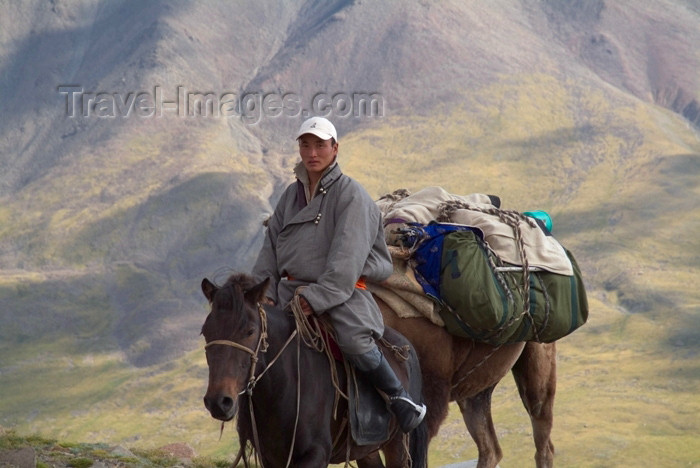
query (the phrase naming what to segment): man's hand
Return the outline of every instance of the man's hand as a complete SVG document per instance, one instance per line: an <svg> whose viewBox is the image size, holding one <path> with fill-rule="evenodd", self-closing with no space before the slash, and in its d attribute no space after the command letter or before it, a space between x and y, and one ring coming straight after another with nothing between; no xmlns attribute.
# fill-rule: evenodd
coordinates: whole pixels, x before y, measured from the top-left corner
<svg viewBox="0 0 700 468"><path fill-rule="evenodd" d="M303 296L299 296L299 303L305 316L309 316L313 314L314 312L312 308L308 302Z"/></svg>
<svg viewBox="0 0 700 468"><path fill-rule="evenodd" d="M266 296L261 300L262 304L275 306L277 304L272 299Z"/></svg>

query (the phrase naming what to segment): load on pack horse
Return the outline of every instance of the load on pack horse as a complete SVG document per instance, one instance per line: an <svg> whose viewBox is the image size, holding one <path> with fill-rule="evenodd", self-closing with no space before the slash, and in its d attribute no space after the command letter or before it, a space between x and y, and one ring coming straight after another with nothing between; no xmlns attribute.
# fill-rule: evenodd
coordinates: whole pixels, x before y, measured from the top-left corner
<svg viewBox="0 0 700 468"><path fill-rule="evenodd" d="M356 460L361 468L383 467L378 450L383 449L388 467L427 467L427 429L424 422L408 434L401 432L375 389L360 378L347 380L351 369L332 356L328 336L333 331L322 327L312 318L310 323L296 307L291 308L294 313L275 306L262 304L269 279L257 284L248 274L234 274L220 288L204 278L201 289L211 305L211 310L202 328L209 371L209 382L204 402L213 417L225 422L238 415L237 427L240 445L237 461L242 460L248 467L250 454L244 453L249 444L263 467L316 467ZM421 373L416 355L406 338L387 328L383 339L384 353L405 387L416 401L421 401Z"/></svg>

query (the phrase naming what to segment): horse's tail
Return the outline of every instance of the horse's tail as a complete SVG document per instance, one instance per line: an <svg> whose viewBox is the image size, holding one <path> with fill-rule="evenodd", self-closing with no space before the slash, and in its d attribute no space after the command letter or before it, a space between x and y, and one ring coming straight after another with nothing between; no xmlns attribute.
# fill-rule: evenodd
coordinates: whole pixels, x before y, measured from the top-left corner
<svg viewBox="0 0 700 468"><path fill-rule="evenodd" d="M411 459L411 468L426 468L428 465L428 449L429 441L427 422L425 417L422 422L414 429L409 433L409 452ZM416 401L424 402L423 393L423 383L419 360L414 347L410 345L410 356L408 361L409 371L409 392Z"/></svg>
<svg viewBox="0 0 700 468"><path fill-rule="evenodd" d="M409 437L409 452L411 459L411 468L426 468L428 465L428 447L429 441L427 424L425 418L417 427L410 432Z"/></svg>

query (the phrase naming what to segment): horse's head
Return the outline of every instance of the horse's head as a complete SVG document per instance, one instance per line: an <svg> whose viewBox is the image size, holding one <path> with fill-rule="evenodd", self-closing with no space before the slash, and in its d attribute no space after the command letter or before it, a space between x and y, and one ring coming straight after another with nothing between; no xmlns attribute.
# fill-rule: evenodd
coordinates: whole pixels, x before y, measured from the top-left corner
<svg viewBox="0 0 700 468"><path fill-rule="evenodd" d="M204 401L205 406L214 418L224 421L232 420L238 410L238 395L245 390L249 378L254 370L253 364L261 334L262 326L259 310L259 303L264 297L269 283L269 279L257 284L247 275L232 275L223 286L218 287L205 278L201 285L204 294L211 306L211 310L202 328L202 334L206 341L205 349L209 372L209 382Z"/></svg>

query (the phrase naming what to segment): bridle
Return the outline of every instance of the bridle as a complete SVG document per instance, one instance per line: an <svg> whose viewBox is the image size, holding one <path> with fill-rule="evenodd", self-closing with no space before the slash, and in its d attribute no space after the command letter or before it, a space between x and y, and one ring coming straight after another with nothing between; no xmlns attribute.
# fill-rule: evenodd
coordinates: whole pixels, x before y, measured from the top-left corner
<svg viewBox="0 0 700 468"><path fill-rule="evenodd" d="M247 353L251 356L251 363L249 376L246 388L237 394L240 396L244 394L248 395L249 407L253 432L254 446L257 453L261 453L256 422L255 418L252 398L253 390L257 383L263 376L275 363L291 342L298 335L298 331L296 328L275 356L260 373L256 377L255 373L260 352L265 353L269 347L267 329L267 317L266 312L260 303L257 303L257 307L260 318L261 326L261 330L255 350L236 342L228 340L213 340L205 344L204 349L214 345L222 345L229 346ZM297 410L292 442L286 466L290 466L297 429L300 406L300 380L298 377L297 382ZM244 451L244 447L240 446L238 457L231 466L236 466L242 456ZM297 362L297 371L299 371L299 362ZM299 352L297 355L297 361L299 357ZM299 340L297 340L299 346Z"/></svg>
<svg viewBox="0 0 700 468"><path fill-rule="evenodd" d="M214 340L207 343L204 345L205 350L211 346L216 345L223 345L232 347L245 352L249 354L251 358L251 363L249 379L245 390L244 390L238 394L240 395L244 393L252 394L252 390L259 379L254 376L255 371L258 360L259 360L258 355L261 352L265 353L268 347L267 336L267 322L266 313L259 303L257 305L261 323L261 330L255 350L236 342L228 340Z"/></svg>

